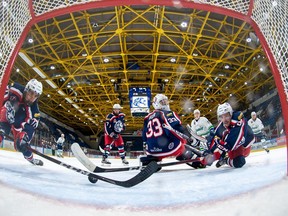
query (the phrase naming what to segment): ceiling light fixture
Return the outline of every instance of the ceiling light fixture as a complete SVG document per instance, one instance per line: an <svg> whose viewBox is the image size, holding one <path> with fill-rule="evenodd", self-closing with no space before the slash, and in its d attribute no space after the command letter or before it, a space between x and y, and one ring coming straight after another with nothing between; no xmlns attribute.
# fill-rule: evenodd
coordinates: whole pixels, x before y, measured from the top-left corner
<svg viewBox="0 0 288 216"><path fill-rule="evenodd" d="M34 64L30 58L31 57L28 57L25 53L21 52L20 51L18 55L30 66L33 66Z"/></svg>
<svg viewBox="0 0 288 216"><path fill-rule="evenodd" d="M47 84L48 83L53 89L56 89L57 88L56 84L53 84L55 83L50 80L45 80Z"/></svg>
<svg viewBox="0 0 288 216"><path fill-rule="evenodd" d="M42 78L46 78L45 74L38 68L36 67L31 68Z"/></svg>
<svg viewBox="0 0 288 216"><path fill-rule="evenodd" d="M65 98L66 101L72 104L74 102L69 98Z"/></svg>
<svg viewBox="0 0 288 216"><path fill-rule="evenodd" d="M188 22L182 22L181 25L182 28L186 28L188 24L186 23Z"/></svg>
<svg viewBox="0 0 288 216"><path fill-rule="evenodd" d="M73 107L77 109L79 109L79 106L75 104L72 104Z"/></svg>
<svg viewBox="0 0 288 216"><path fill-rule="evenodd" d="M60 95L65 96L65 93L63 91L59 90L57 91Z"/></svg>

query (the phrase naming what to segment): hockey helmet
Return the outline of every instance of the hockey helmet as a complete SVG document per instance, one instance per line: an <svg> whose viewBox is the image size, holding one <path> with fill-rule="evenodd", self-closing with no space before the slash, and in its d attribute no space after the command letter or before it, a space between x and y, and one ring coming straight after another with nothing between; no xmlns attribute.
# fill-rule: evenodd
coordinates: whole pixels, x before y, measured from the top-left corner
<svg viewBox="0 0 288 216"><path fill-rule="evenodd" d="M199 109L195 109L194 112L194 114L199 113L200 115L200 110Z"/></svg>
<svg viewBox="0 0 288 216"><path fill-rule="evenodd" d="M219 120L219 117L223 115L223 114L230 113L231 117L232 116L233 110L230 104L226 102L224 103L219 105L217 109L217 116Z"/></svg>
<svg viewBox="0 0 288 216"><path fill-rule="evenodd" d="M118 104L114 104L113 107L113 109L122 109L124 107L122 107Z"/></svg>
<svg viewBox="0 0 288 216"><path fill-rule="evenodd" d="M154 109L159 110L171 111L170 110L170 109L168 97L163 94L157 94L153 99L152 106L153 104Z"/></svg>
<svg viewBox="0 0 288 216"><path fill-rule="evenodd" d="M251 112L251 117L256 116L256 112L252 111L254 112Z"/></svg>
<svg viewBox="0 0 288 216"><path fill-rule="evenodd" d="M35 79L31 79L26 85L24 91L34 91L39 96L41 95L43 91L43 87L42 83L38 81Z"/></svg>

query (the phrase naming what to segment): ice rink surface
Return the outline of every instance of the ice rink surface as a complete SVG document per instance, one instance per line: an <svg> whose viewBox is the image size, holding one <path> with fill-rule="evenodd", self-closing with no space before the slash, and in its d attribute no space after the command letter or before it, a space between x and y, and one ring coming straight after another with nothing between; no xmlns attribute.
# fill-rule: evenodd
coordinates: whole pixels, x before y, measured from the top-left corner
<svg viewBox="0 0 288 216"><path fill-rule="evenodd" d="M247 159L247 163L242 169L234 169L226 166L216 169L215 164L205 169L196 170L186 165L166 167L143 182L131 188L124 188L100 181L92 185L85 176L43 159L44 167L37 167L29 164L20 153L0 150L0 215L11 216L49 216L53 215L82 216L128 215L180 215L185 214L198 216L203 215L238 215L264 216L269 215L278 216L287 215L288 204L287 152L286 148L272 149L268 155L265 151L253 152ZM117 180L127 180L140 172L134 171L98 174ZM75 158L65 158L58 159L64 162L80 168L85 169ZM112 167L122 166L120 159L112 159ZM129 159L130 165L138 165L138 159ZM96 164L100 164L100 159L91 159Z"/></svg>

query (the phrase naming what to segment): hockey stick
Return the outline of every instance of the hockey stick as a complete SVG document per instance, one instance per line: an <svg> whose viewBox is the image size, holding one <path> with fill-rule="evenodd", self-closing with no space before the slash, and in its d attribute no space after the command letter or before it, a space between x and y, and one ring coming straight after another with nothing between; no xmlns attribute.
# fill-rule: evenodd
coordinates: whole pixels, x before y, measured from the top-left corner
<svg viewBox="0 0 288 216"><path fill-rule="evenodd" d="M101 153L104 154L105 152L105 151L100 145L98 146ZM110 151L112 149L115 141L114 139L113 142L109 145Z"/></svg>
<svg viewBox="0 0 288 216"><path fill-rule="evenodd" d="M186 144L185 146L199 157L204 157L204 160L205 164L210 166L213 162L214 160L214 156L211 154L206 153L205 151L201 151L192 146ZM172 127L171 126L166 124L162 124L162 127L167 129L181 137L187 140L189 137L181 132L176 130ZM206 140L204 137L203 140L204 138L206 142Z"/></svg>
<svg viewBox="0 0 288 216"><path fill-rule="evenodd" d="M53 158L49 156L43 154L34 149L32 149L29 145L28 149L32 151L34 153L50 161L66 168L82 174L87 176L90 178L95 178L102 181L112 184L128 188L136 185L140 183L145 180L158 170L159 167L157 163L153 161L154 162L149 163L148 166L135 176L128 180L124 181L120 181L97 175L93 173L75 167Z"/></svg>
<svg viewBox="0 0 288 216"><path fill-rule="evenodd" d="M198 135L194 132L193 131L191 127L189 127L191 126L187 124L187 126L186 126L188 130L188 131L191 135L193 137L198 140L202 142L207 142L207 140L203 137Z"/></svg>
<svg viewBox="0 0 288 216"><path fill-rule="evenodd" d="M89 181L91 182L90 178L94 179L99 180L115 185L125 187L127 188L132 187L140 183L145 180L149 177L159 169L159 165L154 161L150 162L144 169L135 176L125 181L120 181L101 176L95 174L81 169L65 163L54 158L43 154L34 149L29 146L28 145L28 149L32 151L34 153L54 163L81 174L84 175L88 176ZM6 137L12 140L14 139L8 135L3 135Z"/></svg>
<svg viewBox="0 0 288 216"><path fill-rule="evenodd" d="M71 149L75 157L90 171L95 173L108 172L118 172L122 171L139 170L144 167L140 166L128 167L112 168L105 168L99 167L92 162L84 153L80 147L78 143L73 143L71 147ZM199 161L199 159L188 159L190 160L177 161L159 164L158 165L159 167L163 167L175 165L179 165L181 164L195 162Z"/></svg>

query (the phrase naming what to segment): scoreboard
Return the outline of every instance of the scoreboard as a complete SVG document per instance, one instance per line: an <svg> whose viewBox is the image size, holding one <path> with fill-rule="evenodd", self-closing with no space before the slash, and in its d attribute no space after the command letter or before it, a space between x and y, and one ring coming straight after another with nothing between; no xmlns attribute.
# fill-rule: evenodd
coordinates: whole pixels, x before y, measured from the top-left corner
<svg viewBox="0 0 288 216"><path fill-rule="evenodd" d="M130 107L132 116L146 116L150 111L151 92L150 88L144 87L135 87L129 89L129 93Z"/></svg>

